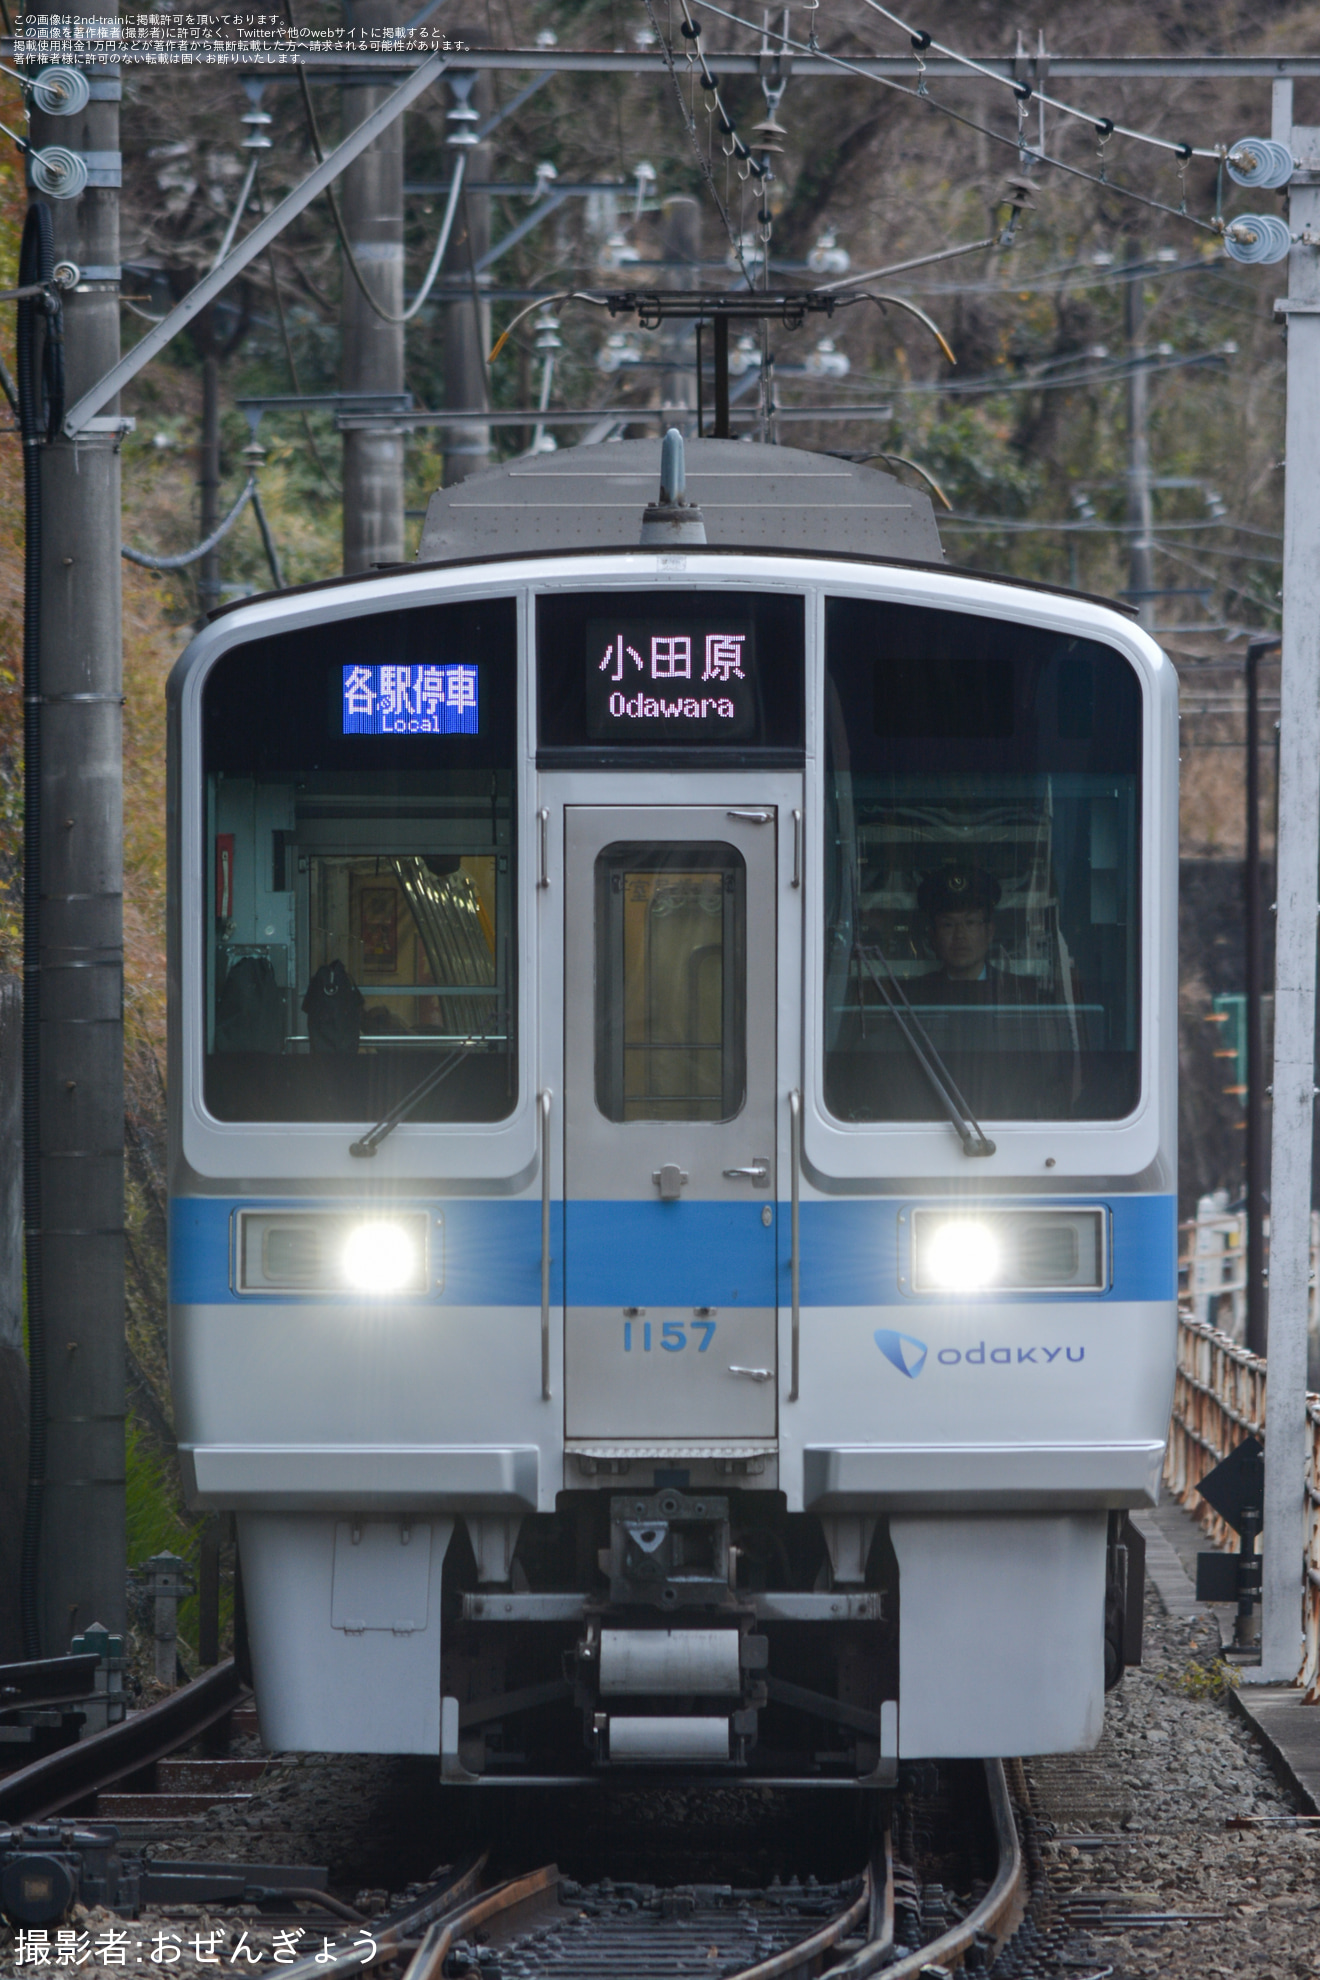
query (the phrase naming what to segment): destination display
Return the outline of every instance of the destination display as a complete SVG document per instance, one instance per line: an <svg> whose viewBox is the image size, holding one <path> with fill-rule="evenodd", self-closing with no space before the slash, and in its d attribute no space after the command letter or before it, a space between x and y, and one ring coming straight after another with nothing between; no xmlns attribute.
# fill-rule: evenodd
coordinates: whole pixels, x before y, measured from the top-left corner
<svg viewBox="0 0 1320 1980"><path fill-rule="evenodd" d="M587 737L592 741L737 743L751 738L757 727L758 690L755 629L751 619L717 613L652 617L588 617L585 627L585 708Z"/></svg>
<svg viewBox="0 0 1320 1980"><path fill-rule="evenodd" d="M342 735L382 735L427 734L432 735L479 734L479 667L472 664L359 664L342 666Z"/></svg>
<svg viewBox="0 0 1320 1980"><path fill-rule="evenodd" d="M798 757L804 746L805 606L800 591L754 591L734 583L674 587L666 585L591 591L557 588L535 599L536 683L539 761L583 764L748 761L752 753Z"/></svg>

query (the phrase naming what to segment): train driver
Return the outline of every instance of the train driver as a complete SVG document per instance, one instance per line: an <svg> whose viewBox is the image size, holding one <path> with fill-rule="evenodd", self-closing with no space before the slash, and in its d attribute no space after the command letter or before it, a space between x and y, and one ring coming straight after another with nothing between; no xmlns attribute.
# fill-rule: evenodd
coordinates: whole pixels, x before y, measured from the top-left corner
<svg viewBox="0 0 1320 1980"><path fill-rule="evenodd" d="M994 914L1003 892L997 879L980 866L949 864L926 876L918 889L918 905L926 919L926 935L936 960L935 967L919 978L906 980L904 986L911 1000L943 1005L1004 1005L1034 1001L1029 983L996 965L992 958L995 931Z"/></svg>

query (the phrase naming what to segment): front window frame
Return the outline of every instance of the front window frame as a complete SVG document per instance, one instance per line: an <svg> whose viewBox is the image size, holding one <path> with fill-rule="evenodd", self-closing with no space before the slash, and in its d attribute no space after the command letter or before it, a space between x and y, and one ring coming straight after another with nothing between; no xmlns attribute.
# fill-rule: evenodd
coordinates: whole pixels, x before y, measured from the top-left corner
<svg viewBox="0 0 1320 1980"><path fill-rule="evenodd" d="M519 961L515 1019L518 1091L506 1116L486 1121L403 1122L390 1136L373 1165L349 1156L349 1145L372 1121L237 1121L220 1119L206 1105L204 1073L205 1042L206 930L197 888L214 882L206 856L208 815L201 707L207 682L226 654L253 641L342 621L418 608L505 599L514 605L517 658L512 788L515 864L523 875L535 873L538 854L535 774L526 665L528 584L505 573L501 580L437 586L433 575L405 591L355 587L349 596L326 592L312 600L271 601L257 621L226 619L201 634L171 710L177 834L172 836L171 912L177 979L170 984L181 1048L175 1047L175 1068L182 1100L182 1156L197 1175L226 1179L240 1172L294 1182L307 1178L350 1180L359 1188L385 1182L415 1188L463 1182L515 1190L523 1185L537 1161L535 1100L537 1015L535 888L521 882L514 891L513 932Z"/></svg>
<svg viewBox="0 0 1320 1980"><path fill-rule="evenodd" d="M909 1187L918 1176L934 1184L983 1189L1000 1178L1039 1175L1043 1189L1070 1177L1139 1175L1161 1160L1162 1140L1172 1133L1176 1070L1157 1055L1157 1042L1176 1020L1176 970L1157 982L1155 959L1162 946L1176 941L1176 891L1164 871L1177 842L1177 682L1170 662L1146 635L1113 612L1100 622L1095 601L1045 598L963 574L933 586L925 573L884 572L882 583L863 584L843 568L817 577L808 611L808 707L815 712L806 765L805 816L817 839L805 862L803 1005L803 1155L805 1176L824 1189ZM826 706L825 609L827 596L897 603L999 619L1012 618L1043 630L1094 639L1108 645L1134 669L1141 698L1141 759L1137 790L1140 916L1137 967L1140 1066L1137 1097L1129 1114L1115 1120L984 1120L997 1144L997 1155L970 1163L947 1120L845 1122L831 1113L825 1102L824 1064L827 768L823 726Z"/></svg>

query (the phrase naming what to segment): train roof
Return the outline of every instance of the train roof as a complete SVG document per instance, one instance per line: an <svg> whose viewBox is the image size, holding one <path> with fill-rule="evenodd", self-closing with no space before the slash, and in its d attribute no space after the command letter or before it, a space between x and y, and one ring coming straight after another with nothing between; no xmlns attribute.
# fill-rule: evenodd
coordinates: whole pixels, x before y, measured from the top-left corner
<svg viewBox="0 0 1320 1980"><path fill-rule="evenodd" d="M686 476L688 497L701 505L708 543L729 549L858 555L907 562L940 563L943 553L930 498L887 473L836 457L759 443L701 439L686 444ZM418 552L418 562L488 557L492 554L529 554L636 548L643 508L657 498L661 448L651 439L601 443L513 461L436 492L430 500Z"/></svg>
<svg viewBox="0 0 1320 1980"><path fill-rule="evenodd" d="M919 569L1096 604L1130 618L1137 616L1130 602L1053 583L946 563L930 497L883 472L833 456L745 441L690 440L687 444L687 491L703 508L708 552L781 554ZM484 565L541 555L565 557L638 548L643 510L658 493L660 446L651 439L584 445L550 455L518 458L431 495L415 564L383 565L227 601L206 614L211 622L259 603L365 583L427 566Z"/></svg>

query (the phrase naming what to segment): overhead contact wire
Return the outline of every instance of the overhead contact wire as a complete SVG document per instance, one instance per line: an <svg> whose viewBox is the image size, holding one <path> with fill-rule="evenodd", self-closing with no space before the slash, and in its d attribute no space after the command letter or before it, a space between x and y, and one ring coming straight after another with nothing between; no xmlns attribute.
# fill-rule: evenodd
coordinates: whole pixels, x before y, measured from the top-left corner
<svg viewBox="0 0 1320 1980"><path fill-rule="evenodd" d="M930 94L864 70L856 61L832 54L818 45L814 48L780 30L773 30L774 37L786 51L812 54L860 80L893 91L926 106L964 127L1016 153L1019 148L1017 140L949 107ZM1058 170L1191 225L1217 239L1222 235L1222 228L1190 214L1183 209L1144 195L1111 179L1095 174L1041 151L1031 151L1032 161ZM715 4L715 0L692 0L692 4L730 23L762 36L763 28Z"/></svg>
<svg viewBox="0 0 1320 1980"><path fill-rule="evenodd" d="M918 59L929 48L975 73L1012 91L1024 103L1033 97L1037 102L1092 126L1104 139L1117 135L1168 151L1185 160L1194 156L1218 160L1223 153L1216 148L1199 148L1157 137L1082 110L1049 95L1036 86L1018 82L936 40L925 31L915 29L876 0L865 0L866 5L909 36Z"/></svg>
<svg viewBox="0 0 1320 1980"><path fill-rule="evenodd" d="M672 50L660 27L652 0L645 0L646 9L662 52L683 120L708 189L718 211L748 289L754 291L754 280L747 267L741 234L735 235L727 208L717 188L709 161L703 152L695 122L684 100ZM692 25L686 2L682 0L685 19ZM704 73L709 76L702 57ZM732 128L731 120L725 118Z"/></svg>

